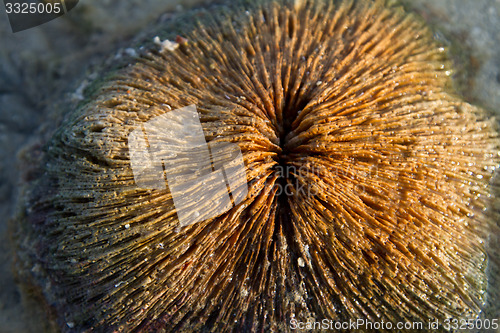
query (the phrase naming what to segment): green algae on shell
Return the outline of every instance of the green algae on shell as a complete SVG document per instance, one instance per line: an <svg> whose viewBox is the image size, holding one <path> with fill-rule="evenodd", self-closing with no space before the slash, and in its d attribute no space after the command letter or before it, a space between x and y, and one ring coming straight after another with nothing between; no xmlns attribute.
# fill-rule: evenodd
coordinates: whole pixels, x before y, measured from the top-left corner
<svg viewBox="0 0 500 333"><path fill-rule="evenodd" d="M426 321L448 318L477 318L486 301L487 232L498 231L489 211L494 195L490 183L499 162L499 139L492 119L488 119L484 111L461 100L450 89L450 70L444 50L433 40L431 32L416 18L380 1L304 1L267 2L214 16L183 35L188 41L171 51L151 49L131 64L110 74L58 130L48 144L39 175L25 194L26 213L19 218L17 254L21 280L37 287L62 331L121 331L125 332L188 331L289 331L291 319L304 322L309 318L345 321L365 318L374 322ZM247 170L248 196L241 204L214 218L177 230L178 222L170 191L142 189L135 183L130 161L128 138L132 130L155 117L192 104L196 105L207 141L238 144ZM278 193L286 186L291 193Z"/></svg>

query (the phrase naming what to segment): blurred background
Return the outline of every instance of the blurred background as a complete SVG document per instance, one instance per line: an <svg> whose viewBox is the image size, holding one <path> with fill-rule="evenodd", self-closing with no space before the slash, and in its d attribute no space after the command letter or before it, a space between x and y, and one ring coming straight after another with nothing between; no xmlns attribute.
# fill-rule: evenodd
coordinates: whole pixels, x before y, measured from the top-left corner
<svg viewBox="0 0 500 333"><path fill-rule="evenodd" d="M22 160L17 157L31 146L37 145L44 130L44 124L51 123L53 107L69 100L78 100L89 81L95 78L99 64L127 52L127 48L133 36L162 20L170 19L194 6L199 6L212 2L207 0L80 0L77 6L65 15L38 27L12 34L4 5L0 3L0 333L19 332L39 332L39 326L23 309L22 301L11 270L12 264L9 235L9 221L15 212ZM479 105L500 116L500 0L402 0L409 11L415 12L431 25L437 38L449 47L456 69L457 89L468 101Z"/></svg>

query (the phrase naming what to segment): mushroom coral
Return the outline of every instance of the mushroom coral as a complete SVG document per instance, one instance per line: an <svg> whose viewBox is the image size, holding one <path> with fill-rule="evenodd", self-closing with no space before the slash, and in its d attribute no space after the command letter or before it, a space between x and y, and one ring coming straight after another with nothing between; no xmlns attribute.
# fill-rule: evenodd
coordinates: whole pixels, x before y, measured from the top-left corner
<svg viewBox="0 0 500 333"><path fill-rule="evenodd" d="M373 322L414 322L448 318L477 318L487 299L487 233L497 232L492 210L495 187L491 183L499 162L499 140L494 120L487 117L486 112L460 99L453 91L446 51L433 39L431 31L418 18L382 1L281 0L222 9L185 32L176 48L149 47L129 64L106 74L84 103L71 113L47 144L38 175L23 195L24 212L17 221L17 263L21 280L36 289L61 331L154 332L189 331L289 331L291 321L323 320L346 321L364 318ZM188 105L195 105L208 144L236 144L240 150L245 168L247 193L244 199L227 211L181 228L170 189L144 189L136 183L130 161L129 134L146 122ZM195 208L203 214L212 208L207 199ZM180 176L187 170L180 164L172 168Z"/></svg>

